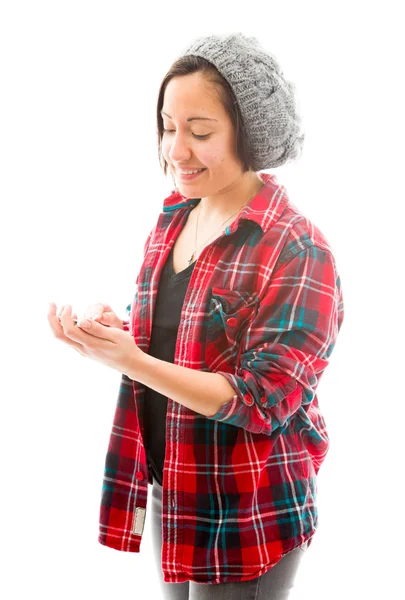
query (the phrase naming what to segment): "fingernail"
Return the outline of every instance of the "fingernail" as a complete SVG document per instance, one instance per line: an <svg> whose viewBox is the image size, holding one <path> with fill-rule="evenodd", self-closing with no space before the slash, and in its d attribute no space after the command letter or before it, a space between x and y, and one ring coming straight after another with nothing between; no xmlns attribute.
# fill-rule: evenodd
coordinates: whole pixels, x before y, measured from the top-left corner
<svg viewBox="0 0 405 600"><path fill-rule="evenodd" d="M90 328L91 324L89 320L86 320L80 323L78 323L78 326L82 328Z"/></svg>

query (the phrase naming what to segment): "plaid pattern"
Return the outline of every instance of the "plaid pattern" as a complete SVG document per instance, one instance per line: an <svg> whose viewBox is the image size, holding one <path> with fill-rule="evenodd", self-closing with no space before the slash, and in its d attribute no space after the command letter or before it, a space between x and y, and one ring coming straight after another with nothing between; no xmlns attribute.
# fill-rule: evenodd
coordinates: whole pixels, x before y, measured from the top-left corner
<svg viewBox="0 0 405 600"><path fill-rule="evenodd" d="M177 583L189 580L202 583L219 583L252 579L266 572L287 553L308 540L309 546L318 524L316 476L330 445L316 390L333 350L344 315L342 289L331 248L322 233L289 200L285 189L273 175L258 173L265 185L244 208L222 236L205 248L196 263L184 301L174 362L187 368L222 373L236 392L215 414L207 418L168 398L163 493L163 529L162 568L165 582ZM100 543L120 551L139 552L151 475L148 471L143 440L144 386L122 375L106 460L100 512ZM162 212L146 241L144 260L137 281L137 289L126 326L143 352L148 351L160 273L190 211L199 200L186 198L174 190L165 200Z"/></svg>

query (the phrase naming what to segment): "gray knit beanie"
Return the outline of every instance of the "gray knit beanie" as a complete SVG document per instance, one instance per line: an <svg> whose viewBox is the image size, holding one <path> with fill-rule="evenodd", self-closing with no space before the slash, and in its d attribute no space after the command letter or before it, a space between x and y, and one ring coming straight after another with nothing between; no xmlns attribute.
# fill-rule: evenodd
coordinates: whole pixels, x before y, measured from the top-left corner
<svg viewBox="0 0 405 600"><path fill-rule="evenodd" d="M285 79L279 65L274 57L262 48L255 37L246 37L241 32L227 35L214 35L196 38L182 53L179 57L189 55L199 56L211 62L232 88L240 108L249 144L252 170L257 171L280 166L301 156L305 134L300 131L301 119L296 107L295 85Z"/></svg>

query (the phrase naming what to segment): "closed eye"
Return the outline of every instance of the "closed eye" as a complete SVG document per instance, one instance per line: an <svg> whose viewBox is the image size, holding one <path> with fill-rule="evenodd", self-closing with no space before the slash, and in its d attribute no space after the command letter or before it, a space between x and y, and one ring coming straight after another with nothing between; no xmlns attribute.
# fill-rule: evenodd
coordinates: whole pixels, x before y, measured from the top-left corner
<svg viewBox="0 0 405 600"><path fill-rule="evenodd" d="M192 134L194 137L200 140L203 140L208 138L210 134L202 135ZM167 129L163 129L163 133L170 133L174 131L174 130Z"/></svg>

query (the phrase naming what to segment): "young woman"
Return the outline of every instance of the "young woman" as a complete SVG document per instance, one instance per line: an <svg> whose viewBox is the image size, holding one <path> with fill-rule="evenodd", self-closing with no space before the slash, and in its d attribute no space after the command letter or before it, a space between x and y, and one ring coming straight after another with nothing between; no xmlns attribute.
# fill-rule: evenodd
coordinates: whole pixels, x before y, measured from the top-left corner
<svg viewBox="0 0 405 600"><path fill-rule="evenodd" d="M300 561L310 544L318 524L316 476L328 450L328 436L315 391L335 345L344 314L341 284L332 251L324 235L289 201L285 188L264 171L300 157L303 141L292 84L286 81L275 59L253 38L238 34L198 38L180 56L163 79L158 97L157 118L160 161L166 175L168 170L176 183L147 239L129 321L121 321L108 306L98 305L87 310L89 317L98 312L99 322L74 327L70 306L62 310L59 323L53 304L48 317L56 336L84 354L122 372L121 383L107 455L100 512L100 543L121 551L140 552L148 495L148 484L152 485L152 531L155 557L165 599L287 599Z"/></svg>

